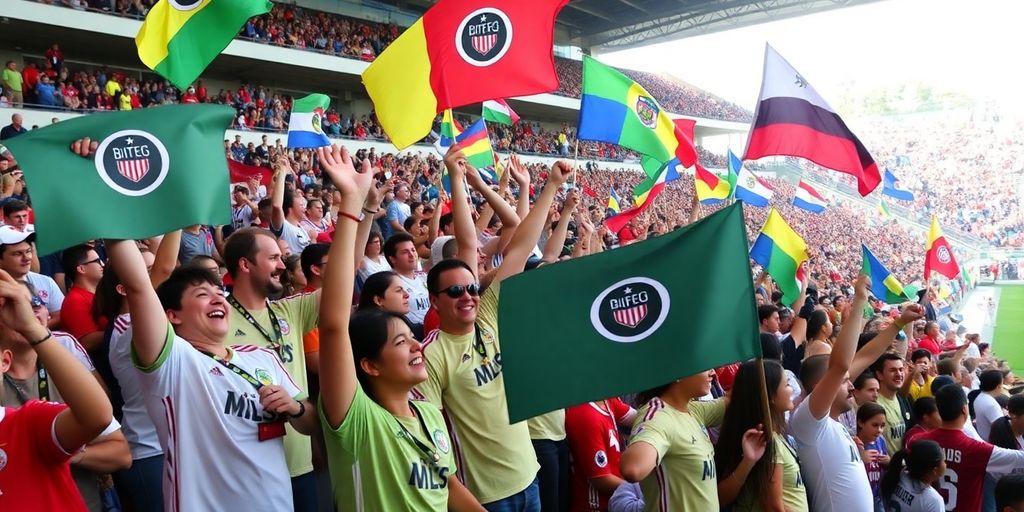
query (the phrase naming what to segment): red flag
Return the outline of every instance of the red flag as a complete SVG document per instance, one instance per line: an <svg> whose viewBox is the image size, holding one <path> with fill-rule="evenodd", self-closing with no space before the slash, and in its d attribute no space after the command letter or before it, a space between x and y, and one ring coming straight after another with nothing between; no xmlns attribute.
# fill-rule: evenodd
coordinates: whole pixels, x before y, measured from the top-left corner
<svg viewBox="0 0 1024 512"><path fill-rule="evenodd" d="M232 160L228 160L228 166L230 174L230 183L247 183L250 178L254 176L259 176L261 184L269 188L272 183L272 172L269 168L246 165Z"/></svg>
<svg viewBox="0 0 1024 512"><path fill-rule="evenodd" d="M764 73L760 98L743 160L754 160L767 156L784 155L804 158L824 167L854 176L857 180L859 193L866 197L882 180L878 167L868 151L835 111L794 68L771 47L766 46Z"/></svg>
<svg viewBox="0 0 1024 512"><path fill-rule="evenodd" d="M926 284L931 275L931 271L935 271L949 279L954 279L960 272L960 268L954 256L949 243L945 238L938 223L937 218L933 216L926 248L925 265L925 273L924 275Z"/></svg>

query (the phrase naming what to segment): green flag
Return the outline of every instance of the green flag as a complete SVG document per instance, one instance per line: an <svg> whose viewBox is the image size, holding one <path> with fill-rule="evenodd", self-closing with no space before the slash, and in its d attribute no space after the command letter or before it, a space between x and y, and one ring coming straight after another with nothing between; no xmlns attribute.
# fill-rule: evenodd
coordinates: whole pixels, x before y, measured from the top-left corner
<svg viewBox="0 0 1024 512"><path fill-rule="evenodd" d="M501 285L499 328L503 351L502 359L510 422L517 422L559 408L652 388L717 366L761 356L758 325L742 207L736 203L696 223L672 233L618 249L541 268L513 277Z"/></svg>
<svg viewBox="0 0 1024 512"><path fill-rule="evenodd" d="M222 137L234 114L230 107L214 105L172 105L149 109L88 115L54 124L5 141L23 169L33 202L39 254L48 254L88 240L100 238L137 239L153 236L194 224L224 225L231 222L229 179ZM73 142L86 136L99 144L94 158L83 158L69 149Z"/></svg>

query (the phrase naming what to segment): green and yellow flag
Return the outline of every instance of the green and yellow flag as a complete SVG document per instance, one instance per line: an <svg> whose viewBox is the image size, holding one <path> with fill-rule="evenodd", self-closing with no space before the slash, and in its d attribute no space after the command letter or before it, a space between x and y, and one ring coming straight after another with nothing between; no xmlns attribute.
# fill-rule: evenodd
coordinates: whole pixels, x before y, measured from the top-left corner
<svg viewBox="0 0 1024 512"><path fill-rule="evenodd" d="M224 49L236 35L247 19L269 12L273 4L266 0L160 0L149 12L136 37L138 55L144 64L167 79L180 89L186 89Z"/></svg>

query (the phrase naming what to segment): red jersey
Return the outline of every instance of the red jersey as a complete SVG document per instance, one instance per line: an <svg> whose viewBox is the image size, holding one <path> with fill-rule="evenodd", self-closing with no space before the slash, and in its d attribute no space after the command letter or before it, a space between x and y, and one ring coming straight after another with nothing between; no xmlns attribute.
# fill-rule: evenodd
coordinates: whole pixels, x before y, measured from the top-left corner
<svg viewBox="0 0 1024 512"><path fill-rule="evenodd" d="M939 355L941 351L939 344L936 340L928 336L925 336L919 340L919 347L927 350L934 355Z"/></svg>
<svg viewBox="0 0 1024 512"><path fill-rule="evenodd" d="M1024 470L1024 451L1003 449L969 437L960 430L939 428L917 436L916 440L932 440L939 444L945 456L947 467L946 471L936 485L946 505L946 512L974 512L981 510L985 475L989 473L999 475Z"/></svg>
<svg viewBox="0 0 1024 512"><path fill-rule="evenodd" d="M599 493L597 489L591 486L589 479L609 475L620 477L619 462L624 443L618 432L618 422L629 413L630 407L619 399L615 398L600 402L590 402L566 409L565 427L572 460L571 491L571 511L576 512L598 512L607 510L610 495ZM614 418L606 411L604 403L610 409Z"/></svg>
<svg viewBox="0 0 1024 512"><path fill-rule="evenodd" d="M95 294L77 286L73 286L67 293L61 309L61 324L64 330L76 338L80 339L93 332L105 330L106 320L102 318L98 325L92 318L91 309Z"/></svg>
<svg viewBox="0 0 1024 512"><path fill-rule="evenodd" d="M67 409L66 405L49 402L30 401L20 408L0 408L0 510L25 512L64 511L87 511L84 502L71 476L68 462L72 455L64 451L53 436L53 424L58 414Z"/></svg>

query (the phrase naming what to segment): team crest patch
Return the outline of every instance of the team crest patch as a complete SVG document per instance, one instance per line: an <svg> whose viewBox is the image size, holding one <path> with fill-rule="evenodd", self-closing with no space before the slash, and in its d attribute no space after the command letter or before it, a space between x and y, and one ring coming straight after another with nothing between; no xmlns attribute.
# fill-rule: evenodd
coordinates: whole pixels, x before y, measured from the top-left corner
<svg viewBox="0 0 1024 512"><path fill-rule="evenodd" d="M257 381L264 385L272 385L273 381L270 374L267 370L260 368L255 369L255 377Z"/></svg>
<svg viewBox="0 0 1024 512"><path fill-rule="evenodd" d="M167 177L170 159L166 147L157 137L145 131L132 129L119 131L106 137L98 146L95 158L95 166L100 177L107 186L121 194L134 197L145 196L159 187Z"/></svg>
<svg viewBox="0 0 1024 512"><path fill-rule="evenodd" d="M938 259L941 263L946 264L950 262L952 258L950 253L947 247L943 246L938 248L937 255Z"/></svg>
<svg viewBox="0 0 1024 512"><path fill-rule="evenodd" d="M753 176L748 176L746 180L746 185L748 189L752 189L756 187L757 181Z"/></svg>
<svg viewBox="0 0 1024 512"><path fill-rule="evenodd" d="M462 20L455 34L455 45L461 57L468 63L474 66L481 67L489 66L502 58L510 48L513 38L513 27L507 15L501 10L491 7L485 7L475 11Z"/></svg>
<svg viewBox="0 0 1024 512"><path fill-rule="evenodd" d="M606 453L602 450L598 450L595 454L594 462L597 467L601 468L605 468L608 463L608 459Z"/></svg>
<svg viewBox="0 0 1024 512"><path fill-rule="evenodd" d="M443 431L437 428L432 435L434 443L438 449L445 454L449 453L450 447L447 437Z"/></svg>
<svg viewBox="0 0 1024 512"><path fill-rule="evenodd" d="M168 0L168 3L175 9L181 11L190 11L195 9L202 5L203 0Z"/></svg>
<svg viewBox="0 0 1024 512"><path fill-rule="evenodd" d="M281 331L282 335L288 335L290 332L290 327L286 320L284 319L279 319L278 321Z"/></svg>
<svg viewBox="0 0 1024 512"><path fill-rule="evenodd" d="M0 449L0 470L3 470L6 466L8 461L8 457L5 451L1 448Z"/></svg>
<svg viewBox="0 0 1024 512"><path fill-rule="evenodd" d="M653 99L645 96L638 96L635 106L635 111L639 119L644 126L653 129L656 127L660 108Z"/></svg>
<svg viewBox="0 0 1024 512"><path fill-rule="evenodd" d="M670 297L666 288L658 281L644 277L632 277L613 284L600 293L592 304L590 315L592 324L599 334L612 341L623 343L631 343L644 340L656 331L667 317L670 307Z"/></svg>

